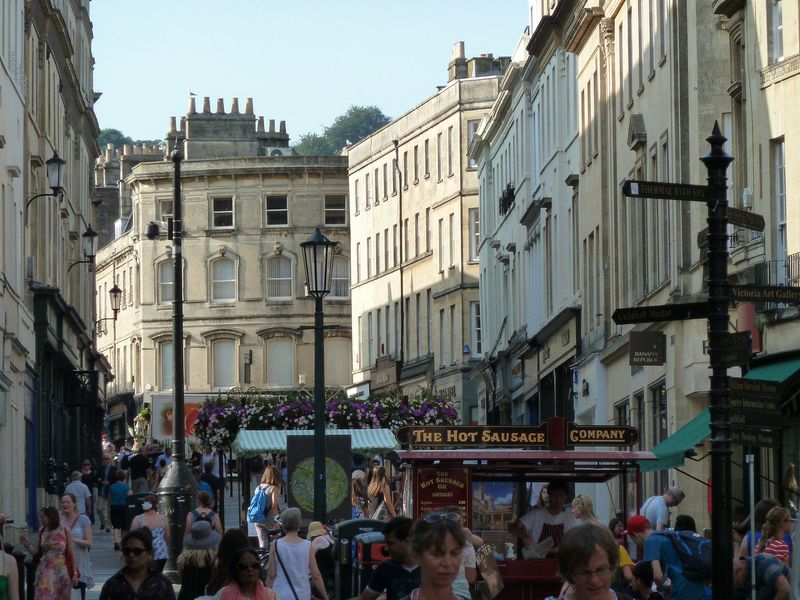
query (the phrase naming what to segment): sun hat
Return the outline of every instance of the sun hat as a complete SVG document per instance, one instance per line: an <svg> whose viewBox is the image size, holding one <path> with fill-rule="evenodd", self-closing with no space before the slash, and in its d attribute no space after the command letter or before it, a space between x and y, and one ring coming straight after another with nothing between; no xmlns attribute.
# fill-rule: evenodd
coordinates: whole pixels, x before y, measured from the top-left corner
<svg viewBox="0 0 800 600"><path fill-rule="evenodd" d="M352 473L351 477L352 479L365 480L366 478L366 473L362 470L358 469L360 470L354 470Z"/></svg>
<svg viewBox="0 0 800 600"><path fill-rule="evenodd" d="M198 550L215 549L219 543L221 538L220 534L212 529L211 524L207 521L200 520L193 523L189 533L184 540L184 549L191 550Z"/></svg>
<svg viewBox="0 0 800 600"><path fill-rule="evenodd" d="M326 535L327 532L321 522L317 521L313 521L308 525L307 539L312 539L321 536Z"/></svg>
<svg viewBox="0 0 800 600"><path fill-rule="evenodd" d="M644 515L634 515L628 518L626 528L623 533L626 535L645 532L644 531L651 528L649 520Z"/></svg>

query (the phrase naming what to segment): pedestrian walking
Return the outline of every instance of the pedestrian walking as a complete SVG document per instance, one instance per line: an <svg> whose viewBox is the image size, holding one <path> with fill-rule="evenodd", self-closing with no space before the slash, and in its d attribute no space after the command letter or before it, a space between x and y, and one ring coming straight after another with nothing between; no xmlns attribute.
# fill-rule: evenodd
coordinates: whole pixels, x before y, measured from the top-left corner
<svg viewBox="0 0 800 600"><path fill-rule="evenodd" d="M220 534L212 529L209 523L203 520L193 523L191 530L184 540L184 549L176 561L181 580L181 588L177 600L193 600L197 597L206 594L206 588L211 578L217 547L221 538Z"/></svg>
<svg viewBox="0 0 800 600"><path fill-rule="evenodd" d="M132 489L125 483L126 475L125 471L121 469L117 471L115 476L116 480L109 488L110 502L110 518L113 531L114 545L114 551L120 550L120 539L124 530L127 526L127 498L132 495Z"/></svg>
<svg viewBox="0 0 800 600"><path fill-rule="evenodd" d="M34 580L34 600L70 600L72 586L78 582L74 572L70 573L68 569L68 559L74 560L72 537L69 529L61 525L58 510L51 505L40 509L39 516L41 526L37 535L36 542L32 543L24 535L20 537L20 541L27 550L32 553L37 563Z"/></svg>
<svg viewBox="0 0 800 600"><path fill-rule="evenodd" d="M100 527L107 532L111 531L110 514L111 510L109 489L111 485L116 479L116 474L117 470L113 463L111 456L104 453L101 467L98 473L98 497L97 512L100 519Z"/></svg>
<svg viewBox="0 0 800 600"><path fill-rule="evenodd" d="M678 506L683 500L685 496L684 492L677 486L673 486L668 488L662 495L651 496L645 501L638 514L646 516L650 522L651 527L654 531L670 529L670 521L669 508Z"/></svg>
<svg viewBox="0 0 800 600"><path fill-rule="evenodd" d="M150 561L153 553L152 536L148 528L140 528L129 531L122 539L122 552L125 566L115 574L104 584L100 594L100 600L122 600L135 599L158 600L176 600L172 585L168 579L150 568Z"/></svg>
<svg viewBox="0 0 800 600"><path fill-rule="evenodd" d="M92 497L92 493L88 486L81 480L83 474L79 471L73 471L71 474L71 482L65 488L64 493L70 493L76 498L78 514L84 514L89 515L91 510Z"/></svg>
<svg viewBox="0 0 800 600"><path fill-rule="evenodd" d="M157 500L155 495L150 494L146 496L142 504L142 514L136 516L132 521L130 527L131 530L138 528L145 527L149 528L152 536L153 554L153 563L150 567L159 573L162 573L168 557L168 546L170 539L170 533L165 520L157 511Z"/></svg>
<svg viewBox="0 0 800 600"><path fill-rule="evenodd" d="M311 596L311 582L315 586L322 600L328 600L328 595L317 565L311 542L299 537L298 532L301 522L301 511L297 508L287 508L280 514L280 521L286 536L272 542L269 557L267 583L278 595L283 600L308 600Z"/></svg>
<svg viewBox="0 0 800 600"><path fill-rule="evenodd" d="M80 590L81 600L85 600L86 591L94 587L94 577L89 552L93 543L93 531L92 524L87 515L78 513L75 497L70 493L65 493L61 499L61 509L60 524L69 530L72 535L76 569L78 578L78 589Z"/></svg>
<svg viewBox="0 0 800 600"><path fill-rule="evenodd" d="M262 493L264 496L264 519L261 521L254 521L259 547L266 548L269 543L269 531L274 525L275 519L278 515L280 511L279 503L281 482L280 472L273 465L267 465L264 469L260 482L254 491L254 499Z"/></svg>
<svg viewBox="0 0 800 600"><path fill-rule="evenodd" d="M18 571L15 557L9 554L4 551L4 539L0 534L0 600L20 600L19 595Z"/></svg>
<svg viewBox="0 0 800 600"><path fill-rule="evenodd" d="M229 574L231 570L231 563L237 551L241 549L250 547L249 539L246 533L241 529L235 528L229 530L223 535L218 547L217 552L212 571L211 578L206 588L206 593L212 595L216 594L221 589L231 581Z"/></svg>
<svg viewBox="0 0 800 600"><path fill-rule="evenodd" d="M266 588L259 578L260 564L255 550L248 548L244 548L237 551L232 560L229 574L230 582L213 597L220 600L239 600L243 598L258 600L279 600L276 592L272 589ZM292 596L285 596L283 600L291 600ZM301 598L299 595L294 598Z"/></svg>

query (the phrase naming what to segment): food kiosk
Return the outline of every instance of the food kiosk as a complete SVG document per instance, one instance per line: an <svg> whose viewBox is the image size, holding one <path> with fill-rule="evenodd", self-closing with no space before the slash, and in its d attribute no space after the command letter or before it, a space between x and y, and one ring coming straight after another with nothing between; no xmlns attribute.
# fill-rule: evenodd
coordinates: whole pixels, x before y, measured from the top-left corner
<svg viewBox="0 0 800 600"><path fill-rule="evenodd" d="M478 551L479 556L491 552L503 581L503 588L496 600L540 600L551 595L557 596L561 586L556 559L521 559L521 543L508 532L508 525L527 512L537 498L529 498L538 485L557 479L570 483L603 483L615 477L621 478L622 504L619 508L627 516L635 506L640 505L639 462L657 459L651 452L631 450L638 440L638 430L625 426L580 426L558 417L536 426L413 426L400 429L396 434L402 448L397 453L403 465L404 479L403 508L405 514L417 519L430 512L457 505L465 518L465 525L482 537L487 545ZM509 542L517 558L504 558Z"/></svg>

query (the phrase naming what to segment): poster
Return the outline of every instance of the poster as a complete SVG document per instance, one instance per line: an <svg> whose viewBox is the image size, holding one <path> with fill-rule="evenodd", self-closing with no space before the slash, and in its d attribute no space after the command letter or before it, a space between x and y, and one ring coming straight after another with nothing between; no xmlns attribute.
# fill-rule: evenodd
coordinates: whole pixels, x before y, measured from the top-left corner
<svg viewBox="0 0 800 600"><path fill-rule="evenodd" d="M476 535L482 537L485 543L493 545L497 552L505 555L507 550L506 543L516 544L516 539L507 529L509 524L515 520L518 484L514 482L486 481L472 482L472 519L469 525Z"/></svg>
<svg viewBox="0 0 800 600"><path fill-rule="evenodd" d="M325 435L325 463L326 513L328 519L350 519L352 515L352 507L350 499L352 462L350 435ZM286 439L287 449L288 490L289 494L288 505L300 508L304 518L313 518L314 508L314 436L302 436L289 434Z"/></svg>
<svg viewBox="0 0 800 600"><path fill-rule="evenodd" d="M172 395L156 396L152 397L151 416L151 435L154 440L172 440L174 435L174 404ZM195 434L195 423L203 402L194 402L187 399L184 403L184 414L185 434L187 442L196 442Z"/></svg>
<svg viewBox="0 0 800 600"><path fill-rule="evenodd" d="M465 467L421 467L417 470L416 479L416 503L419 516L449 507L458 507L462 514L468 516L470 511L470 489L469 482L470 478L469 469Z"/></svg>

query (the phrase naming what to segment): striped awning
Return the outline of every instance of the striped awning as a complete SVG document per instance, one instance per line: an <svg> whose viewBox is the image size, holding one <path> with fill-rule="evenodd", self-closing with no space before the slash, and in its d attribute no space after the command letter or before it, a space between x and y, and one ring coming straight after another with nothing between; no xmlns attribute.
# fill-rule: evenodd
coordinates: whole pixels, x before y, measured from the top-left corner
<svg viewBox="0 0 800 600"><path fill-rule="evenodd" d="M286 452L286 439L288 435L314 436L314 430L240 430L232 445L232 451L241 456L250 456L263 453ZM394 435L390 429L326 429L326 435L351 435L351 447L353 451L363 452L395 449L400 447Z"/></svg>

